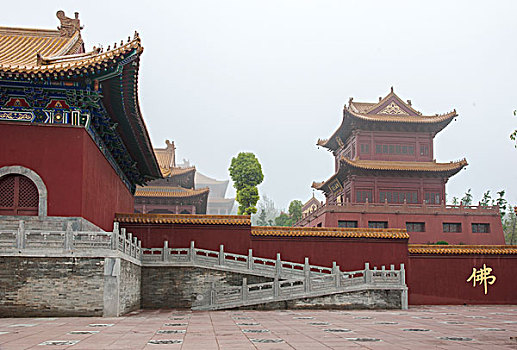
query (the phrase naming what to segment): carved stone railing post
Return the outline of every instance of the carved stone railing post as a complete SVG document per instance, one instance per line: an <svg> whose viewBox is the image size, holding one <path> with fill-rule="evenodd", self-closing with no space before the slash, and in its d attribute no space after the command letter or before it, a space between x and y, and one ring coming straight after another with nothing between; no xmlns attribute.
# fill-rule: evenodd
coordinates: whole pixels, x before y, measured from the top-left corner
<svg viewBox="0 0 517 350"><path fill-rule="evenodd" d="M138 252L138 239L137 237L133 237L134 254L133 257L137 258Z"/></svg>
<svg viewBox="0 0 517 350"><path fill-rule="evenodd" d="M195 259L195 245L194 241L192 241L190 242L189 255L189 261L193 263L194 263Z"/></svg>
<svg viewBox="0 0 517 350"><path fill-rule="evenodd" d="M332 268L332 273L334 276L335 283L335 287L338 288L341 286L341 275L340 268L336 263L334 260Z"/></svg>
<svg viewBox="0 0 517 350"><path fill-rule="evenodd" d="M111 237L111 249L114 250L118 250L119 231L119 224L118 222L114 222L113 229Z"/></svg>
<svg viewBox="0 0 517 350"><path fill-rule="evenodd" d="M401 285L403 288L401 295L401 307L404 311L408 309L408 289L405 284L405 269L404 264L400 264L400 281Z"/></svg>
<svg viewBox="0 0 517 350"><path fill-rule="evenodd" d="M143 254L141 244L141 240L138 240L138 248L139 254L138 259L141 260L143 259Z"/></svg>
<svg viewBox="0 0 517 350"><path fill-rule="evenodd" d="M367 262L365 263L364 276L365 284L371 284L372 280L372 273L370 269L369 263Z"/></svg>
<svg viewBox="0 0 517 350"><path fill-rule="evenodd" d="M248 299L248 291L247 278L244 277L243 279L242 288L242 301L247 301Z"/></svg>
<svg viewBox="0 0 517 350"><path fill-rule="evenodd" d="M305 276L304 283L304 291L306 292L310 292L311 288L310 275L310 269L309 258L307 257L305 257L304 264L304 278Z"/></svg>
<svg viewBox="0 0 517 350"><path fill-rule="evenodd" d="M280 285L279 281L279 277L277 274L274 279L273 288L274 296L275 298L279 296L279 289Z"/></svg>
<svg viewBox="0 0 517 350"><path fill-rule="evenodd" d="M67 222L66 231L65 230L64 241L64 249L68 251L73 250L73 242L74 236L73 238L72 224L71 222Z"/></svg>
<svg viewBox="0 0 517 350"><path fill-rule="evenodd" d="M132 237L132 233L128 233L128 239L127 237L128 243L127 241L129 248L129 250L128 255L133 256L133 249L132 240L133 242Z"/></svg>
<svg viewBox="0 0 517 350"><path fill-rule="evenodd" d="M220 245L219 250L218 260L218 264L221 266L224 265L224 245Z"/></svg>
<svg viewBox="0 0 517 350"><path fill-rule="evenodd" d="M25 248L25 239L26 237L25 232L25 228L24 221L20 219L17 231L16 244L16 245L18 249L22 249Z"/></svg>
<svg viewBox="0 0 517 350"><path fill-rule="evenodd" d="M282 264L281 257L280 253L277 253L276 261L275 266L275 274L278 276L280 276L282 272Z"/></svg>
<svg viewBox="0 0 517 350"><path fill-rule="evenodd" d="M126 229L124 228L122 228L120 229L121 233L122 246L121 251L124 253L126 253Z"/></svg>
<svg viewBox="0 0 517 350"><path fill-rule="evenodd" d="M248 258L247 264L248 262L248 268L249 270L253 270L254 265L253 262L253 258L252 249L249 249L248 252L248 256L247 260Z"/></svg>
<svg viewBox="0 0 517 350"><path fill-rule="evenodd" d="M164 241L164 246L162 252L162 261L168 261L169 259L169 255L170 251L168 245L168 241Z"/></svg>

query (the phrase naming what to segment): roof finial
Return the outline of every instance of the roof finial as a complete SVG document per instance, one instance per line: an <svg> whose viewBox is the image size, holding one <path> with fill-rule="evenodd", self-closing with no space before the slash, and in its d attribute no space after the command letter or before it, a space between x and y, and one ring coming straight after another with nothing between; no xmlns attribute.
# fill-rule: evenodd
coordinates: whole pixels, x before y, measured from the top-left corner
<svg viewBox="0 0 517 350"><path fill-rule="evenodd" d="M394 91L394 87L392 85L391 87L391 93L395 92Z"/></svg>
<svg viewBox="0 0 517 350"><path fill-rule="evenodd" d="M66 16L64 11L60 10L55 14L60 21L60 26L57 27L60 32L61 36L71 37L77 32L84 28L80 25L79 14L78 12L75 12L75 18L70 18Z"/></svg>
<svg viewBox="0 0 517 350"><path fill-rule="evenodd" d="M353 97L350 97L349 100L349 106L353 101Z"/></svg>
<svg viewBox="0 0 517 350"><path fill-rule="evenodd" d="M139 38L139 33L136 31L135 30L134 37L135 40Z"/></svg>

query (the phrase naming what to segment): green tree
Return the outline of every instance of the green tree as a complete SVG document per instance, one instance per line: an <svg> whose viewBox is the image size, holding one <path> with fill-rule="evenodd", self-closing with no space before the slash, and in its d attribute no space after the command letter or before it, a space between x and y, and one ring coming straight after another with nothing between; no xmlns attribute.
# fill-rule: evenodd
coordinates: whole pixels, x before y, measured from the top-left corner
<svg viewBox="0 0 517 350"><path fill-rule="evenodd" d="M483 197L481 201L480 200L480 205L483 206L489 206L491 201L493 201L490 195L490 190L487 190L483 195Z"/></svg>
<svg viewBox="0 0 517 350"><path fill-rule="evenodd" d="M287 213L281 212L281 214L277 217L275 219L275 225L278 226L292 226L292 221L290 217Z"/></svg>
<svg viewBox="0 0 517 350"><path fill-rule="evenodd" d="M510 210L503 220L503 228L505 239L506 244L513 245L517 244L517 216L515 211L514 210Z"/></svg>
<svg viewBox="0 0 517 350"><path fill-rule="evenodd" d="M236 157L232 158L231 164L229 168L230 176L234 182L234 186L237 192L236 199L239 204L238 213L240 215L250 215L256 213L257 211L256 205L259 199L259 195L257 186L263 181L263 176L261 164L253 153L242 152Z"/></svg>
<svg viewBox="0 0 517 350"><path fill-rule="evenodd" d="M467 189L469 190L465 193L464 197L462 197L461 202L464 206L470 206L472 203L472 198L471 189Z"/></svg>
<svg viewBox="0 0 517 350"><path fill-rule="evenodd" d="M507 201L504 197L505 193L505 189L500 191L496 193L500 196L495 200L495 204L499 206L500 213L501 217L502 220L504 216L505 216L507 207ZM492 201L492 204L494 204L494 201Z"/></svg>
<svg viewBox="0 0 517 350"><path fill-rule="evenodd" d="M253 215L251 219L252 225L265 226L273 226L274 220L280 212L275 208L275 205L273 201L265 195L262 195L258 203L258 209L257 214Z"/></svg>
<svg viewBox="0 0 517 350"><path fill-rule="evenodd" d="M300 220L302 216L302 202L299 200L292 200L289 206L289 215L291 219L293 224Z"/></svg>

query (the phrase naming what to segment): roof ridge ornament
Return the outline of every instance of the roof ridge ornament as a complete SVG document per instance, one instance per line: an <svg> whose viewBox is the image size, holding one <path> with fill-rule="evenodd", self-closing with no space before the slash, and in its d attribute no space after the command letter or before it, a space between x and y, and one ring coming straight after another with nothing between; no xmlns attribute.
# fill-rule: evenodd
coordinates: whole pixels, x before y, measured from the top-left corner
<svg viewBox="0 0 517 350"><path fill-rule="evenodd" d="M70 18L66 16L64 10L60 10L55 14L60 21L60 26L57 27L61 35L65 37L71 37L77 32L85 27L80 25L79 14L78 12L75 12L75 18Z"/></svg>

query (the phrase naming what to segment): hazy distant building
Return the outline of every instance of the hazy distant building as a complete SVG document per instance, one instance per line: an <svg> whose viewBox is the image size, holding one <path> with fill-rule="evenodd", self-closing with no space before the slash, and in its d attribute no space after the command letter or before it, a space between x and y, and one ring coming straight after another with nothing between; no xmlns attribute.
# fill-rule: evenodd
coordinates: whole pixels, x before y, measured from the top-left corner
<svg viewBox="0 0 517 350"><path fill-rule="evenodd" d="M163 178L148 182L147 186L138 186L135 195L135 212L141 213L186 214L206 214L207 210L207 199L209 195L209 189L204 186L195 186L194 178L196 173L195 167L177 167L175 161L175 147L174 143L167 140L165 149L154 149Z"/></svg>
<svg viewBox="0 0 517 350"><path fill-rule="evenodd" d="M209 177L197 171L195 173L194 182L196 188L209 188L207 211L206 214L219 215L223 215L236 214L236 208L234 208L235 200L234 198L225 198L226 192L229 184L229 180L218 180ZM189 161L184 159L182 164L178 164L178 168L191 168Z"/></svg>

